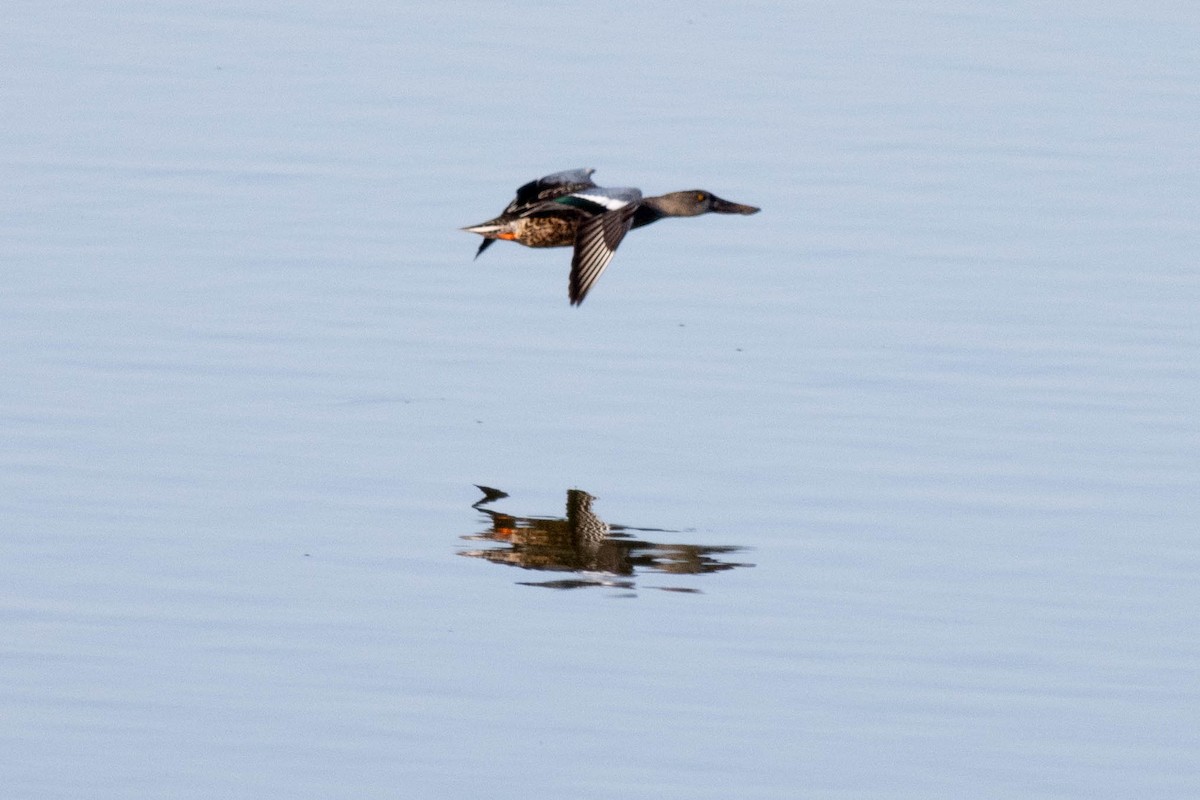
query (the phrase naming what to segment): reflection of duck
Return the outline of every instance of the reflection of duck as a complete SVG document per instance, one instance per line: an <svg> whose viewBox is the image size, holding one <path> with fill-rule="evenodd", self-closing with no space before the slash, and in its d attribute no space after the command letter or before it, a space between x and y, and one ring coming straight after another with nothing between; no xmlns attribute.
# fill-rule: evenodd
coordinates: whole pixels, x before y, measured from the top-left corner
<svg viewBox="0 0 1200 800"><path fill-rule="evenodd" d="M529 247L574 246L569 283L569 298L572 305L579 305L607 266L620 242L629 230L647 225L665 217L692 217L712 212L726 214L754 214L761 209L724 200L705 190L688 190L644 198L637 188L601 188L590 179L594 169L577 169L549 175L523 185L501 215L486 222L462 229L484 236L476 258L496 239L515 241Z"/></svg>
<svg viewBox="0 0 1200 800"><path fill-rule="evenodd" d="M718 560L715 555L738 551L743 548L657 543L635 539L625 531L666 532L661 529L634 528L606 523L591 509L595 496L578 489L567 490L566 517L518 517L483 507L508 495L500 490L479 486L486 496L472 506L489 517L490 529L464 539L490 542L503 546L464 551L459 554L533 570L585 573L603 573L613 576L633 576L637 571L682 574L710 573L751 565ZM593 577L581 580L553 581L534 585L568 588L585 585L608 585L613 582Z"/></svg>

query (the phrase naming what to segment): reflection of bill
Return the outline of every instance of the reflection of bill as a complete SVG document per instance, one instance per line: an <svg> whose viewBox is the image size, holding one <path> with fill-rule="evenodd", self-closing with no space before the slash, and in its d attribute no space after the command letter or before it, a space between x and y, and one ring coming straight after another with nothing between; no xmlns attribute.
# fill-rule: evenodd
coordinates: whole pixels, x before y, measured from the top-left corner
<svg viewBox="0 0 1200 800"><path fill-rule="evenodd" d="M490 509L488 505L509 495L501 490L480 486L485 496L472 506L486 515L491 527L480 533L463 537L468 541L486 542L496 546L463 551L459 554L526 569L587 574L578 578L527 584L556 588L572 588L600 585L634 589L632 578L638 571L690 575L716 572L754 565L722 560L717 556L744 550L739 547L657 543L634 538L628 531L672 533L664 529L609 525L591 509L595 496L578 489L567 490L566 517L521 517ZM655 587L675 591L697 591L686 587Z"/></svg>

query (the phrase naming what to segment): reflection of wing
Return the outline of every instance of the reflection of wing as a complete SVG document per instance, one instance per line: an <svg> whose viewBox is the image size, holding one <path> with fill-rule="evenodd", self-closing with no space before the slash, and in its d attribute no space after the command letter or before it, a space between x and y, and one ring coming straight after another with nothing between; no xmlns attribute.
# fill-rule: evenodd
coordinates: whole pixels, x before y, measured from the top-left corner
<svg viewBox="0 0 1200 800"><path fill-rule="evenodd" d="M478 489L484 493L484 497L475 503L476 506L492 502L510 496L505 492L495 488L482 485L475 485Z"/></svg>
<svg viewBox="0 0 1200 800"><path fill-rule="evenodd" d="M573 537L579 542L597 542L602 540L609 534L609 526L591 510L591 503L596 498L586 492L579 490L572 489L567 491L567 517L568 527Z"/></svg>

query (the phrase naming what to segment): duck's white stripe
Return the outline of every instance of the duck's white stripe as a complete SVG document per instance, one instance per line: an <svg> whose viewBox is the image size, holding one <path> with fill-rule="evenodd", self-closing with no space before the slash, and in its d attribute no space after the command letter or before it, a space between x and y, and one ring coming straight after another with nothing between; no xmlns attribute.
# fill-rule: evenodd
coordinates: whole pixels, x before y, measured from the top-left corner
<svg viewBox="0 0 1200 800"><path fill-rule="evenodd" d="M580 192L575 192L573 196L598 204L611 211L619 209L629 205L630 200L606 196L608 195Z"/></svg>
<svg viewBox="0 0 1200 800"><path fill-rule="evenodd" d="M464 231L482 234L505 230L507 226L504 224L484 224L463 228Z"/></svg>

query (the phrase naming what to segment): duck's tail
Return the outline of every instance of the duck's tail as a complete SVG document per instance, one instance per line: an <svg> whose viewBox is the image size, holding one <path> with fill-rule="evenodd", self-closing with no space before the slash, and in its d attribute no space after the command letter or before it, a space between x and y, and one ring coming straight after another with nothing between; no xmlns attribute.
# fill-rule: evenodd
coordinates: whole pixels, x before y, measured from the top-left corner
<svg viewBox="0 0 1200 800"><path fill-rule="evenodd" d="M495 221L490 221L481 224L462 228L461 230L478 234L484 237L475 255L476 260L497 238L511 238L511 233L509 225Z"/></svg>

